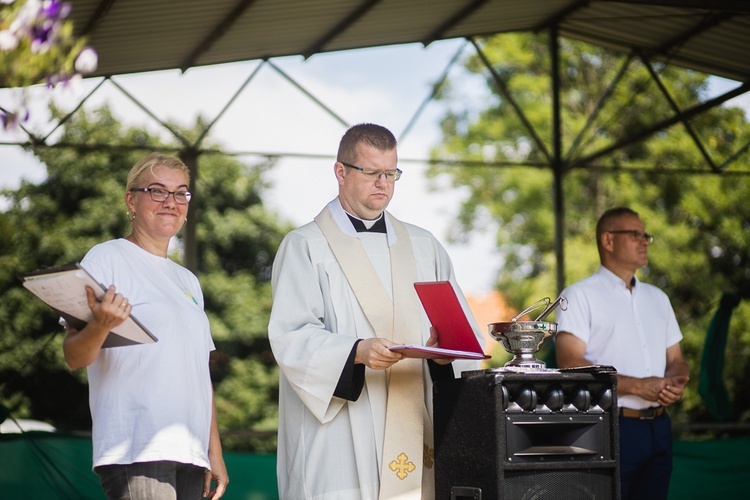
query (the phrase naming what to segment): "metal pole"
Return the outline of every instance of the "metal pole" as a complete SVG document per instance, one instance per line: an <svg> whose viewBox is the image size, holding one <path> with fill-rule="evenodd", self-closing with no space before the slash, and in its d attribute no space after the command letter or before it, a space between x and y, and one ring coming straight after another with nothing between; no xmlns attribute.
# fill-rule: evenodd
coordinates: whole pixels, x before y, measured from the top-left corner
<svg viewBox="0 0 750 500"><path fill-rule="evenodd" d="M565 286L564 241L564 208L563 177L564 163L562 157L560 81L560 72L558 26L554 25L550 31L551 72L553 105L552 116L553 120L552 129L553 148L551 162L553 177L553 204L555 224L554 229L554 242L556 265L556 282L558 295Z"/></svg>
<svg viewBox="0 0 750 500"><path fill-rule="evenodd" d="M196 194L198 177L198 161L199 153L198 149L190 147L184 150L179 154L181 158L190 171L190 189L194 196L193 202L190 204L185 228L184 229L184 266L197 275L199 265L198 258L198 244L196 234L197 223L199 215L198 205L199 205Z"/></svg>

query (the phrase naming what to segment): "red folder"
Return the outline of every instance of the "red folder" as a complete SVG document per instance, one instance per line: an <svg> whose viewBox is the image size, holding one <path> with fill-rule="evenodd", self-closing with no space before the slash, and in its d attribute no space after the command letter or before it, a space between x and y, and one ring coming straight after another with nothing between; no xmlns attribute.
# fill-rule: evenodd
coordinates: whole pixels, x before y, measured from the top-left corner
<svg viewBox="0 0 750 500"><path fill-rule="evenodd" d="M418 282L414 284L416 291L432 325L437 331L439 338L438 346L432 347L409 345L395 346L390 349L401 352L410 357L434 358L477 359L487 359L492 357L484 354L452 285L449 281L437 281L435 282Z"/></svg>

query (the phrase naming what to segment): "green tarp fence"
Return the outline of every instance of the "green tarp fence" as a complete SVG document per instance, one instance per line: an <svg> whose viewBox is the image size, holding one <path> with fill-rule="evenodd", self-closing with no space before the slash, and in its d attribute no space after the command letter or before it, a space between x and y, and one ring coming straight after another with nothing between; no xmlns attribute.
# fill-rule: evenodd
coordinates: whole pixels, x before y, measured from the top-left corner
<svg viewBox="0 0 750 500"><path fill-rule="evenodd" d="M7 500L84 500L89 499L104 500L97 478L91 471L91 438L44 432L28 432L24 434L0 434L0 498ZM714 498L750 498L750 436L716 441L674 441L674 469L669 498L673 500L684 500ZM275 469L276 459L274 455L264 455L227 452L225 458L231 481L224 500L264 500L278 498Z"/></svg>
<svg viewBox="0 0 750 500"><path fill-rule="evenodd" d="M97 477L92 471L92 446L90 437L78 437L57 433L32 431L21 434L0 434L0 500L105 500ZM222 500L266 500L278 498L276 482L276 455L268 455L226 452L224 456L230 479L230 485Z"/></svg>

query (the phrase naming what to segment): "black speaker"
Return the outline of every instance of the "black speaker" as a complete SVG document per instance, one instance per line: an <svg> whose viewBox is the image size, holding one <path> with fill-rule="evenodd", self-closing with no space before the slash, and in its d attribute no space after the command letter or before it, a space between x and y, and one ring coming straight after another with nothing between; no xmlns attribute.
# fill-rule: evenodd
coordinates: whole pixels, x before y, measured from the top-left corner
<svg viewBox="0 0 750 500"><path fill-rule="evenodd" d="M438 381L434 385L435 483L437 499L466 500L595 500L620 498L618 432L615 375L607 373L555 372L507 372L500 370L464 372L460 379Z"/></svg>

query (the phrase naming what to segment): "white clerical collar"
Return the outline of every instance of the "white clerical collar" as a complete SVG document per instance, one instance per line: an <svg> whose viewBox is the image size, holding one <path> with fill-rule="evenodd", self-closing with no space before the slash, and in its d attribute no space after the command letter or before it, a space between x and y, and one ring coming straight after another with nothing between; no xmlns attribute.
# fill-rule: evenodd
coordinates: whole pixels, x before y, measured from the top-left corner
<svg viewBox="0 0 750 500"><path fill-rule="evenodd" d="M376 219L369 220L361 218L346 212L348 216L358 233L371 231L386 234L385 222L385 218L381 212L380 216Z"/></svg>
<svg viewBox="0 0 750 500"><path fill-rule="evenodd" d="M359 238L359 234L355 229L350 221L347 213L343 208L338 197L335 197L326 207L331 211L332 218L340 230L345 234L349 236ZM394 228L390 220L390 215L385 211L382 215L385 219L388 245L389 247L395 244L397 240Z"/></svg>

